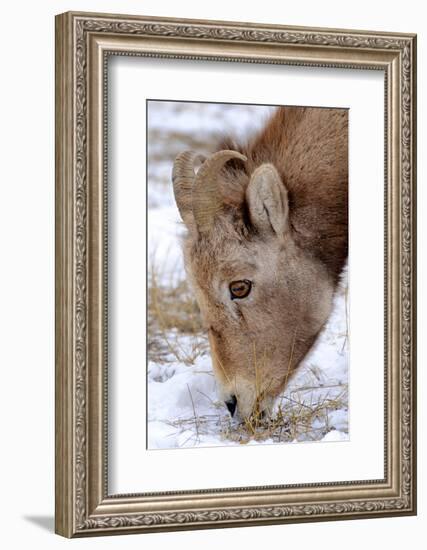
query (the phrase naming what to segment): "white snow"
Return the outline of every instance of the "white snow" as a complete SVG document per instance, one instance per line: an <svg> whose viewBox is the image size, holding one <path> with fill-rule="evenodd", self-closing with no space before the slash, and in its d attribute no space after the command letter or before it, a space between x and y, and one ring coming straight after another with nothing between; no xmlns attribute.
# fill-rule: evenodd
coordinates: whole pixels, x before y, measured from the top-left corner
<svg viewBox="0 0 427 550"><path fill-rule="evenodd" d="M244 138L248 132L261 128L263 123L274 108L270 106L260 106L212 103L194 103L163 101L149 101L148 124L150 131L157 131L165 135L182 132L188 135L205 137L207 132L221 137L225 132L238 138ZM158 143L151 141L149 144L150 148L155 149Z"/></svg>
<svg viewBox="0 0 427 550"><path fill-rule="evenodd" d="M323 442L331 442L344 441L348 440L348 433L333 429L334 430L329 431L322 439Z"/></svg>
<svg viewBox="0 0 427 550"><path fill-rule="evenodd" d="M147 338L156 343L163 338L162 353L149 353L148 370L148 447L152 449L241 444L264 444L280 442L321 441L340 441L348 439L348 348L346 304L347 277L345 272L335 297L333 313L313 349L303 362L276 403L276 412L281 408L285 416L306 415L308 421L295 431L284 423L283 432L265 435L259 434L259 439L248 439L240 435L242 429L237 420L231 418L224 404L217 399L215 378L212 370L207 339L205 334L184 334L172 329L161 334L152 329ZM163 102L149 102L148 195L148 273L155 265L157 284L165 285L185 279L180 243L184 230L174 200L170 177L173 160L179 151L200 142L199 147L213 142L224 127L232 130L236 136L243 135L250 128L259 128L272 108L261 107ZM172 348L179 349L179 354L173 353Z"/></svg>

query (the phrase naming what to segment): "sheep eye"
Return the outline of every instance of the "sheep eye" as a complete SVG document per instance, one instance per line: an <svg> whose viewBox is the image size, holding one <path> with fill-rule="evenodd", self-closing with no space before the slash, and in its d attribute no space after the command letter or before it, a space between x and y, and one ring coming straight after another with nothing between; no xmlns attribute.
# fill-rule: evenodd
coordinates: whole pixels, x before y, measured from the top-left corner
<svg viewBox="0 0 427 550"><path fill-rule="evenodd" d="M244 298L248 296L251 290L252 285L251 281L247 280L240 280L231 282L229 286L231 297L231 299L240 299Z"/></svg>

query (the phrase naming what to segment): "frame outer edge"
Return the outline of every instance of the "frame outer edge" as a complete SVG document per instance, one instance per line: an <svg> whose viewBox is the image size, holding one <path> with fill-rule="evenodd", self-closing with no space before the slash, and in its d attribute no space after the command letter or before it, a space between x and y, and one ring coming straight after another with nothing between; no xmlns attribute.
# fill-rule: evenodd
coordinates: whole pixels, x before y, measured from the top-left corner
<svg viewBox="0 0 427 550"><path fill-rule="evenodd" d="M412 402L412 442L413 446L411 459L412 467L411 477L412 483L411 491L412 499L412 507L413 515L417 515L417 34L411 38L411 51L412 55L411 64L411 122L412 120L411 145L412 149L410 158L412 169L411 189L412 193L411 202L412 209L411 214L412 223L411 228L412 247L411 250L412 272L411 291L412 289L411 300L412 307L411 324L412 331L411 338L411 348L412 356L411 360L412 380L411 392Z"/></svg>
<svg viewBox="0 0 427 550"><path fill-rule="evenodd" d="M416 37L416 33L401 32L379 31L364 29L329 27L324 27L297 25L289 25L273 23L260 23L252 21L234 20L202 19L173 17L150 15L126 14L121 13L81 11L82 10L71 10L64 13L64 15L69 15L75 18L83 18L86 20L116 20L138 22L142 22L154 24L197 25L201 25L207 27L235 27L258 30L268 30L278 31L282 30L300 32L343 34L348 34L364 36L378 35L385 38L402 39L412 39Z"/></svg>
<svg viewBox="0 0 427 550"><path fill-rule="evenodd" d="M55 384L56 404L55 415L56 437L56 483L55 532L66 537L186 529L214 528L232 526L402 515L413 515L416 511L416 394L415 338L416 296L415 230L416 184L416 35L332 29L319 29L319 34L306 34L316 30L311 28L272 26L231 22L184 20L75 12L68 12L56 17L56 322L56 373ZM406 395L407 413L399 429L407 430L404 442L406 453L399 452L400 466L405 455L405 484L403 488L400 470L398 486L405 492L378 500L355 498L353 502L305 503L301 505L248 508L244 507L207 510L199 509L138 513L130 508L125 514L93 514L90 498L93 470L87 465L91 444L89 416L93 408L87 374L94 372L87 351L87 263L88 243L86 210L89 205L87 171L91 161L87 151L87 119L90 115L86 108L87 77L85 33L142 34L138 27L143 27L145 36L166 37L171 33L174 38L203 41L212 39L225 44L227 40L258 43L290 43L296 39L286 37L293 28L296 35L306 33L302 43L317 48L320 44L348 50L359 48L358 52L371 50L410 52L405 81L409 86L407 119L409 168L405 191L409 204L404 214L409 232L408 245L405 250L410 269L406 284L408 306L406 319L408 342L404 372L407 376ZM225 35L216 36L218 24L223 25ZM275 29L284 31L276 35L272 33ZM396 110L401 114L402 103ZM399 332L402 318L399 314ZM404 91L399 84L399 94ZM399 442L403 434L400 430Z"/></svg>
<svg viewBox="0 0 427 550"><path fill-rule="evenodd" d="M73 209L74 200L73 195L73 119L74 115L73 92L73 34L72 30L73 18L68 14L55 16L55 118L55 299L55 481L55 533L70 538L74 531L74 476L73 472L74 458L74 430L73 407L74 392L73 381L73 245L74 238Z"/></svg>

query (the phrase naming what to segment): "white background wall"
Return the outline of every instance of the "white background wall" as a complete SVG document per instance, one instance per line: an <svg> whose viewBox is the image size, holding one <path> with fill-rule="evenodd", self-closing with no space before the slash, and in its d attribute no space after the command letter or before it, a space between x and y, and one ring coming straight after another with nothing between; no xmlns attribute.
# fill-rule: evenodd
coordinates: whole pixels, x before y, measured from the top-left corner
<svg viewBox="0 0 427 550"><path fill-rule="evenodd" d="M142 2L102 0L26 2L16 0L2 5L2 22L0 34L2 57L0 135L1 149L0 242L1 259L0 276L1 391L0 404L0 501L2 525L0 540L3 548L62 548L69 544L75 547L134 548L145 545L152 550L172 545L176 548L191 548L201 544L207 549L220 546L234 548L284 547L346 549L381 546L390 550L404 547L419 548L427 523L425 510L426 478L422 465L425 460L425 425L426 409L423 398L426 388L424 339L426 302L422 280L425 275L425 222L426 194L422 184L425 175L422 155L426 124L425 109L421 100L418 111L419 121L419 308L419 512L418 517L203 531L137 536L109 537L68 541L53 534L54 487L54 130L54 15L70 9L92 11L304 25L414 32L419 34L419 62L418 87L420 99L425 93L424 31L422 3L414 0L404 2L361 0L357 2L302 0L293 3L268 0L257 2L218 0L212 2L149 0Z"/></svg>

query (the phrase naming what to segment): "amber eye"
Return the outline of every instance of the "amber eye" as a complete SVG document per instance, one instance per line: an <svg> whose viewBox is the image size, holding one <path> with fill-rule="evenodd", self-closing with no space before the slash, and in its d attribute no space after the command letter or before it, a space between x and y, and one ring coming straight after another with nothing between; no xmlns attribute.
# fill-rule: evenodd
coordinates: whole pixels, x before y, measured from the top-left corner
<svg viewBox="0 0 427 550"><path fill-rule="evenodd" d="M252 285L251 281L247 280L241 280L237 281L233 281L229 286L231 297L231 299L240 299L244 298L248 296L251 290Z"/></svg>

